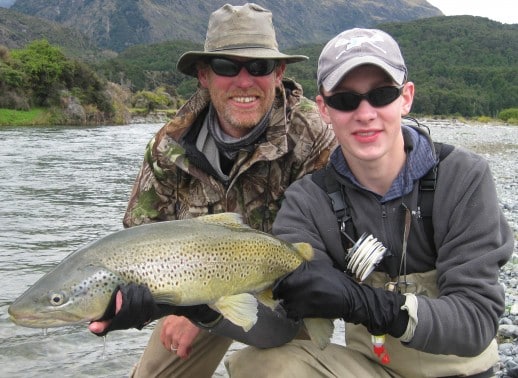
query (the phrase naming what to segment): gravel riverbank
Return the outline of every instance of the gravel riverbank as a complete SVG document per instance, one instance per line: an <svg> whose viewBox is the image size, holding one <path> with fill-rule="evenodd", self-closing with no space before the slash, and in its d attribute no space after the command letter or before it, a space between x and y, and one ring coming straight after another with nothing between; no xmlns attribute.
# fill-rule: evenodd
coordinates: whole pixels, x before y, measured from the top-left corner
<svg viewBox="0 0 518 378"><path fill-rule="evenodd" d="M498 334L500 361L498 368L497 377L506 377L518 378L518 241L518 188L518 126L492 125L479 124L471 125L460 122L428 120L421 121L429 127L434 140L465 147L482 155L489 161L497 188L500 204L515 235L515 245L513 258L501 269L500 280L505 289L506 295L506 309L504 314L501 318Z"/></svg>
<svg viewBox="0 0 518 378"><path fill-rule="evenodd" d="M518 378L518 244L516 240L518 236L518 175L517 171L518 161L518 126L511 126L491 124L468 124L453 120L443 120L421 119L418 121L427 126L430 130L432 137L435 141L448 143L467 148L483 156L489 161L497 188L500 204L515 235L515 245L513 258L501 270L500 279L506 293L506 309L504 314L501 318L498 334L500 361L496 368L498 378ZM342 321L335 321L336 327L332 342L344 345L344 329ZM220 377L227 376L222 363L217 370L215 376ZM244 346L239 343L234 343L229 353Z"/></svg>

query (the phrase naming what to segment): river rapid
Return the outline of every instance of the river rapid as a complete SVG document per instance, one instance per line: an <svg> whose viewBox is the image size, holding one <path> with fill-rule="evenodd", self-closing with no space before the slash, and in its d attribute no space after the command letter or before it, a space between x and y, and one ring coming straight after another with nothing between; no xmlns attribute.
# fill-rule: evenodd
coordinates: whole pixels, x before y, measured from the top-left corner
<svg viewBox="0 0 518 378"><path fill-rule="evenodd" d="M138 359L150 336L152 325L143 329L111 332L105 340L90 333L83 325L43 330L18 327L10 321L7 312L9 304L45 273L77 248L112 232L122 229L122 219L133 182L141 164L146 143L162 124L135 124L126 126L82 127L0 127L0 275L2 288L0 292L0 377L121 377L126 376ZM518 180L516 168L518 161L518 127L481 125L447 124L443 122L428 121L433 137L438 140L465 146L482 154L490 161L502 206L517 236L518 234ZM333 341L343 344L343 325L338 321ZM225 376L225 370L220 365L215 376ZM233 349L243 347L235 342Z"/></svg>

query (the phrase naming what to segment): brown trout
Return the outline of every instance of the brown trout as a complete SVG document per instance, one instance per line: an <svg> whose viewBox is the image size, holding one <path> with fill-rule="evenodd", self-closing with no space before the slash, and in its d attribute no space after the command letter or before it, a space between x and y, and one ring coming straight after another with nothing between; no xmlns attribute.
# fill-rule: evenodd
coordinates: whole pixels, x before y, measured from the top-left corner
<svg viewBox="0 0 518 378"><path fill-rule="evenodd" d="M273 309L276 304L271 295L271 288L276 279L294 270L304 261L312 259L313 251L308 243L287 243L269 234L255 230L243 223L240 216L234 213L223 213L184 220L160 222L138 226L113 233L81 248L69 255L51 271L42 277L10 306L8 311L12 321L21 326L40 328L57 327L98 320L104 314L114 290L121 284L134 283L147 285L157 302L180 306L207 304L230 321L247 331L257 322L257 300ZM327 345L333 329L332 322L321 319L305 319L305 325L314 342L322 348Z"/></svg>

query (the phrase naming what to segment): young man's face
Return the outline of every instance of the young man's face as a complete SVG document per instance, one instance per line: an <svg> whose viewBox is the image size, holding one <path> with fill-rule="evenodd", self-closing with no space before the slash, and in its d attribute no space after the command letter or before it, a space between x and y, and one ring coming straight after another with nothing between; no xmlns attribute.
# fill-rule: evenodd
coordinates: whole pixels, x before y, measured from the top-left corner
<svg viewBox="0 0 518 378"><path fill-rule="evenodd" d="M403 151L402 146L401 117L409 113L412 103L414 88L413 83L409 82L401 89L401 94L392 102L386 105L378 107L372 105L366 99L362 99L355 110L338 110L325 103L322 95L317 96L316 100L321 114L325 122L331 124L345 156L348 161L352 159L358 162L375 161L379 159L388 158L395 153ZM383 70L376 66L370 65L364 65L356 68L347 74L337 88L331 93L324 92L323 95L327 96L342 92L354 92L360 94L364 94L374 89L389 86L397 87Z"/></svg>
<svg viewBox="0 0 518 378"><path fill-rule="evenodd" d="M275 98L276 87L280 85L285 68L285 63L277 65L271 73L261 76L253 76L243 66L236 76L224 76L216 74L209 65L198 69L198 78L201 85L209 90L212 103L216 111L221 128L228 134L235 137L240 137L249 133L250 129L256 126L271 107ZM249 59L234 58L230 59L237 62L244 62Z"/></svg>

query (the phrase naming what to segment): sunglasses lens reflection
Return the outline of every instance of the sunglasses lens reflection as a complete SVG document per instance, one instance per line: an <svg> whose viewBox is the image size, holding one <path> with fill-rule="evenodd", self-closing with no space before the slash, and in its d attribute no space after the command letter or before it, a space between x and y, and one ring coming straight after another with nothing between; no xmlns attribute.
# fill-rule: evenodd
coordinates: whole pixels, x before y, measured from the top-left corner
<svg viewBox="0 0 518 378"><path fill-rule="evenodd" d="M385 87L376 88L364 94L360 94L352 92L342 92L334 94L330 96L324 96L324 100L327 105L335 109L345 111L352 111L358 108L362 99L366 99L373 107L381 107L389 104L396 100L401 94L402 86L399 87L395 86L387 86Z"/></svg>
<svg viewBox="0 0 518 378"><path fill-rule="evenodd" d="M276 61L271 59L259 59L243 62L234 61L229 59L221 58L215 58L210 60L210 65L212 69L217 75L231 77L238 75L242 68L244 67L251 76L265 76L270 74L276 66Z"/></svg>

